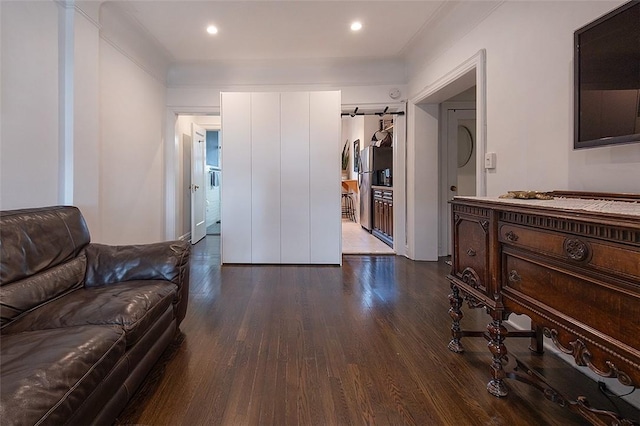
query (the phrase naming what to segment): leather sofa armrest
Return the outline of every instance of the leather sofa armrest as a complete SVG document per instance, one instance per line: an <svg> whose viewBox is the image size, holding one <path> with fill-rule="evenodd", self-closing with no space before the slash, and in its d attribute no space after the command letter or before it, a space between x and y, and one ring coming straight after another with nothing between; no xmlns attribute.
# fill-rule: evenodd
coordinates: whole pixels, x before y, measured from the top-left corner
<svg viewBox="0 0 640 426"><path fill-rule="evenodd" d="M87 267L85 277L85 287L111 284L119 282L137 280L165 280L176 284L179 288L177 301L175 300L178 323L185 317L187 305L189 288L189 270L190 246L188 242L177 240L150 244L115 246L92 243L85 248L87 259Z"/></svg>

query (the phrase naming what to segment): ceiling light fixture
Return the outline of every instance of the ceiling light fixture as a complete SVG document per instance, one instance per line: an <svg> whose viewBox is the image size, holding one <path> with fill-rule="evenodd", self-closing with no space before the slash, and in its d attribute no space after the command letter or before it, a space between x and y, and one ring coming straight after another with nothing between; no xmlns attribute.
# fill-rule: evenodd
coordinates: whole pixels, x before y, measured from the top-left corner
<svg viewBox="0 0 640 426"><path fill-rule="evenodd" d="M217 27L213 25L209 25L206 30L207 30L208 33L212 35L218 33L218 31Z"/></svg>
<svg viewBox="0 0 640 426"><path fill-rule="evenodd" d="M352 31L358 31L362 28L362 24L360 22L356 21L352 23L350 27Z"/></svg>

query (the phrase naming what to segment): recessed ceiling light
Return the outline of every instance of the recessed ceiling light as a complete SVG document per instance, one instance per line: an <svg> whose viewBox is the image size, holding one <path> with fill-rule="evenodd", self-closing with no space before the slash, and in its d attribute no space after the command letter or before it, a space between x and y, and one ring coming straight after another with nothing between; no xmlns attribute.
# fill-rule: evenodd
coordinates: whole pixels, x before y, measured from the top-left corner
<svg viewBox="0 0 640 426"><path fill-rule="evenodd" d="M350 28L351 28L352 31L358 31L362 28L362 24L358 21L356 21L352 23Z"/></svg>
<svg viewBox="0 0 640 426"><path fill-rule="evenodd" d="M213 25L209 25L207 28L207 32L210 34L217 34L218 32L218 31L217 27Z"/></svg>

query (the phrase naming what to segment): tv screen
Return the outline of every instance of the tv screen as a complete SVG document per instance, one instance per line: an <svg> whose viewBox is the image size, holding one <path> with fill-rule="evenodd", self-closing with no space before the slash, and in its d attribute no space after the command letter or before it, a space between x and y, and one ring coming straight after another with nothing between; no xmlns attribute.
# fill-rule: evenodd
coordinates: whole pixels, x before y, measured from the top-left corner
<svg viewBox="0 0 640 426"><path fill-rule="evenodd" d="M640 142L640 1L636 0L625 4L593 22L577 30L574 34L575 47L574 60L574 92L575 96L574 149L623 143Z"/></svg>

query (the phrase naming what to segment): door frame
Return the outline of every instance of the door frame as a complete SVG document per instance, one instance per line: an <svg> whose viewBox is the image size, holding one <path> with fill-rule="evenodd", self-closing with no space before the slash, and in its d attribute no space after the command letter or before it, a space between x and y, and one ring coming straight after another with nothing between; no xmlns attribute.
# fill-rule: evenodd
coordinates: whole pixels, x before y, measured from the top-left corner
<svg viewBox="0 0 640 426"><path fill-rule="evenodd" d="M438 260L439 231L445 220L449 221L450 217L445 217L440 213L439 190L441 183L439 173L439 138L441 121L439 110L439 104L476 85L477 150L476 193L479 197L487 194L487 175L483 161L486 150L486 127L487 120L486 97L487 86L486 79L486 49L481 49L471 57L428 85L411 97L408 105L407 164L408 181L407 186L407 205L408 257L415 260L425 260L434 261Z"/></svg>
<svg viewBox="0 0 640 426"><path fill-rule="evenodd" d="M164 232L166 240L172 240L176 239L177 231L181 224L177 224L178 216L177 212L182 208L178 190L179 180L179 166L177 162L180 157L181 142L177 130L177 121L179 115L209 115L220 116L220 107L170 107L165 108L164 155L164 219L165 227ZM201 126L208 130L221 130L219 125L217 128L207 128L211 126Z"/></svg>
<svg viewBox="0 0 640 426"><path fill-rule="evenodd" d="M396 255L407 256L407 202L406 198L407 190L406 150L407 142L407 102L402 102L392 102L383 104L379 103L368 103L350 104L344 103L341 105L342 111L349 111L353 110L357 107L363 110L376 110L380 111L389 106L395 112L403 112L404 114L394 116L393 150L393 248ZM361 141L361 147L365 144Z"/></svg>
<svg viewBox="0 0 640 426"><path fill-rule="evenodd" d="M191 168L190 172L191 180L189 187L191 194L191 213L190 218L191 240L191 244L195 244L207 235L206 226L206 154L207 150L206 143L206 134L207 130L202 126L192 121L191 124ZM200 175L197 175L199 168L195 162L196 158L201 165ZM204 228L204 232L196 233L199 225ZM197 223L199 214L202 214L202 221ZM196 135L200 135L201 132L202 139L197 138ZM202 146L198 145L202 142Z"/></svg>

